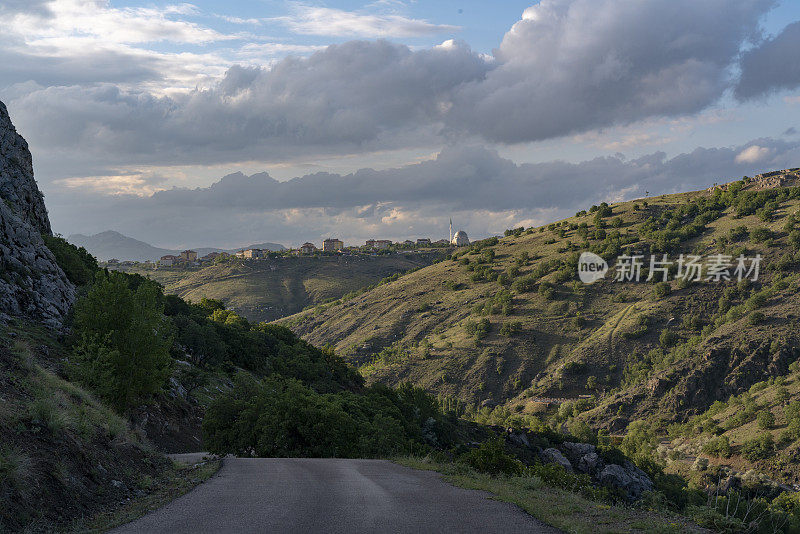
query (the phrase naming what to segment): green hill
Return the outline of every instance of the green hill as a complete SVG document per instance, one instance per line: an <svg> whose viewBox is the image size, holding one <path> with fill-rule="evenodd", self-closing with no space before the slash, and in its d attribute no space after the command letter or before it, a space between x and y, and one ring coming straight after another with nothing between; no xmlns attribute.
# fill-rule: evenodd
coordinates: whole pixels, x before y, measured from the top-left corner
<svg viewBox="0 0 800 534"><path fill-rule="evenodd" d="M198 303L204 297L223 301L227 306L253 321L274 320L297 312L310 305L332 300L375 283L386 277L430 265L445 255L441 251L416 253L402 253L372 256L364 255L297 257L283 256L272 259L253 261L233 260L195 269L178 267L153 269L142 266L119 267L120 270L144 275L164 285L167 292Z"/></svg>
<svg viewBox="0 0 800 534"><path fill-rule="evenodd" d="M600 206L546 227L514 230L506 237L479 242L456 252L450 259L333 305L320 306L280 321L314 344L330 344L371 381L393 385L408 380L434 393L466 402L476 419L501 423L516 418L600 429L620 436L642 421L659 436L666 436L669 424L682 423L710 408L715 401L739 395L764 380L794 380L790 366L798 357L798 270L800 263L800 192L795 174L791 173L775 188L775 178L746 179L715 189ZM664 255L676 260L680 254L762 256L760 278L755 282L687 282L675 280L675 264L667 283L613 281L616 260L621 254ZM606 258L612 268L604 279L588 286L577 280L577 256L588 249ZM798 444L794 438L781 446L793 450Z"/></svg>

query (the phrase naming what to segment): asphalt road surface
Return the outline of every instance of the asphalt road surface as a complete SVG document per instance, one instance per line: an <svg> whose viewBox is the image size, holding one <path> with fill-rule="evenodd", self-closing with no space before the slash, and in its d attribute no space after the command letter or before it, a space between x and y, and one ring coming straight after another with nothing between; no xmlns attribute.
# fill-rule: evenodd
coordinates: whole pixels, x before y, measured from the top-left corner
<svg viewBox="0 0 800 534"><path fill-rule="evenodd" d="M555 533L559 531L536 520L515 506L490 499L488 493L458 488L443 482L437 473L411 469L383 460L319 459L247 459L227 458L217 475L190 492L153 512L112 532L116 534L141 533L368 533L494 533L507 532Z"/></svg>

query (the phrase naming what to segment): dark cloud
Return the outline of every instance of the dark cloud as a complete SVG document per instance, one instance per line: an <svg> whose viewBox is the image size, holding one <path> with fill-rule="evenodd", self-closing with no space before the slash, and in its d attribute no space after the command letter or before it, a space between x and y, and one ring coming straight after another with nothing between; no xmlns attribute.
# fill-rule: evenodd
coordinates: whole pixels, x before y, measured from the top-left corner
<svg viewBox="0 0 800 534"><path fill-rule="evenodd" d="M270 70L232 67L215 87L169 98L122 91L116 85L52 87L33 92L10 103L17 122L31 133L31 141L38 146L81 151L95 162L216 163L261 157L276 159L297 154L356 151L423 143L433 137L433 125L443 112L442 104L448 101L454 87L485 76L489 64L463 44L418 51L384 41L356 41L331 46L307 58L290 57L279 62ZM55 127L52 118L59 117Z"/></svg>
<svg viewBox="0 0 800 534"><path fill-rule="evenodd" d="M51 0L4 0L0 5L0 16L9 15L16 13L23 13L34 14L41 17L47 17L52 16L52 13L47 6Z"/></svg>
<svg viewBox="0 0 800 534"><path fill-rule="evenodd" d="M115 50L92 50L80 55L45 56L20 52L21 44L11 49L12 40L5 40L5 48L0 47L0 88L13 84L32 81L41 86L77 86L99 83L127 84L161 80L165 69L169 67L163 59Z"/></svg>
<svg viewBox="0 0 800 534"><path fill-rule="evenodd" d="M741 60L741 77L735 88L735 94L738 99L745 100L767 95L775 91L800 87L800 21L788 25L774 38L766 40L758 46L744 53Z"/></svg>
<svg viewBox="0 0 800 534"><path fill-rule="evenodd" d="M76 66L70 82L70 65L60 63L44 70L52 83L72 84L47 87L7 103L35 147L47 147L49 154L75 152L97 165L222 163L247 160L278 161L294 157L440 145L445 142L471 142L478 138L503 143L532 141L658 116L690 115L714 102L730 84L727 74L743 42L756 35L759 17L772 7L774 0L656 0L630 3L611 0L546 0L526 11L523 19L512 27L491 59L475 53L465 43L451 42L421 51L385 41L354 41L331 46L306 58L288 57L265 69L234 66L211 88L168 97L120 89L118 84L82 84L79 77L94 78L93 68ZM156 74L143 63L133 62L129 69L109 55L97 68L109 67L110 79L145 79ZM37 78L23 66L3 70L7 79Z"/></svg>
<svg viewBox="0 0 800 534"><path fill-rule="evenodd" d="M645 191L656 194L699 189L767 169L789 167L800 159L800 144L760 138L737 148L701 148L669 159L662 152L630 160L619 156L594 159L578 163L556 162L518 165L489 150L473 147L449 148L434 160L400 168L379 171L366 169L347 175L316 173L280 183L265 173L248 176L232 173L208 188L167 190L145 198L126 197L115 200L66 192L47 198L57 231L89 233L113 228L162 245L205 244L234 245L258 239L294 243L335 233L355 241L378 235L399 239L414 235L434 234L451 213L475 236L494 234L521 221L544 222L603 201L643 196ZM741 153L759 156L742 158Z"/></svg>
<svg viewBox="0 0 800 534"><path fill-rule="evenodd" d="M522 19L507 33L495 55L499 64L484 80L470 83L460 90L450 120L451 124L499 142L520 142L544 139L603 126L631 122L653 116L675 116L699 111L718 99L728 85L727 70L736 57L743 41L755 35L759 17L774 5L773 0L673 0L638 2L620 2L616 0L545 0L526 11Z"/></svg>

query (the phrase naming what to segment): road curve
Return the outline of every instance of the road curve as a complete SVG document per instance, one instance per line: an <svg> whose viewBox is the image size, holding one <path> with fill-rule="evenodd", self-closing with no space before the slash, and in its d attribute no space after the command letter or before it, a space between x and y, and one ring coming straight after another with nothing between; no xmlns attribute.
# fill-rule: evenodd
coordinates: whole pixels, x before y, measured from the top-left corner
<svg viewBox="0 0 800 534"><path fill-rule="evenodd" d="M515 506L490 499L488 493L458 488L443 482L436 472L410 469L384 460L320 459L248 459L228 458L216 475L190 492L142 518L111 531L116 534L151 533L329 533L475 533L526 532L551 534L559 531L536 520Z"/></svg>

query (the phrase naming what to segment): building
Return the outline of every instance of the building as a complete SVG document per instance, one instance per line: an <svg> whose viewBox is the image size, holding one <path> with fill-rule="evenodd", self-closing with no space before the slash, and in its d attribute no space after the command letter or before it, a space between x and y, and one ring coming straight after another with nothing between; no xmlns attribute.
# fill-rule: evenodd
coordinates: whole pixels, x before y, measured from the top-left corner
<svg viewBox="0 0 800 534"><path fill-rule="evenodd" d="M403 243L403 245L408 246L413 246L415 243L413 241L409 240L405 240Z"/></svg>
<svg viewBox="0 0 800 534"><path fill-rule="evenodd" d="M247 249L242 251L242 257L246 259L259 259L264 257L264 251L260 249Z"/></svg>
<svg viewBox="0 0 800 534"><path fill-rule="evenodd" d="M298 251L302 254L311 254L315 253L318 249L317 248L313 243L307 242L300 246Z"/></svg>
<svg viewBox="0 0 800 534"><path fill-rule="evenodd" d="M189 262L193 262L197 261L197 252L196 252L192 250L185 250L180 253L180 259L183 261Z"/></svg>
<svg viewBox="0 0 800 534"><path fill-rule="evenodd" d="M441 239L436 241L432 244L437 245L449 245L450 243L449 241L444 239Z"/></svg>
<svg viewBox="0 0 800 534"><path fill-rule="evenodd" d="M461 246L469 245L469 240L467 234L462 229L453 234L452 223L452 219L450 219L450 245Z"/></svg>
<svg viewBox="0 0 800 534"><path fill-rule="evenodd" d="M450 244L457 246L465 246L470 244L467 234L463 230L459 230L454 234Z"/></svg>
<svg viewBox="0 0 800 534"><path fill-rule="evenodd" d="M175 263L180 260L180 256L170 255L164 255L166 256L162 256L158 262L159 265L166 266L171 266Z"/></svg>
<svg viewBox="0 0 800 534"><path fill-rule="evenodd" d="M416 245L419 246L426 246L431 245L431 240L428 238L418 238L416 241Z"/></svg>
<svg viewBox="0 0 800 534"><path fill-rule="evenodd" d="M324 239L322 250L326 252L331 252L340 251L344 249L344 244L341 240L334 238Z"/></svg>

